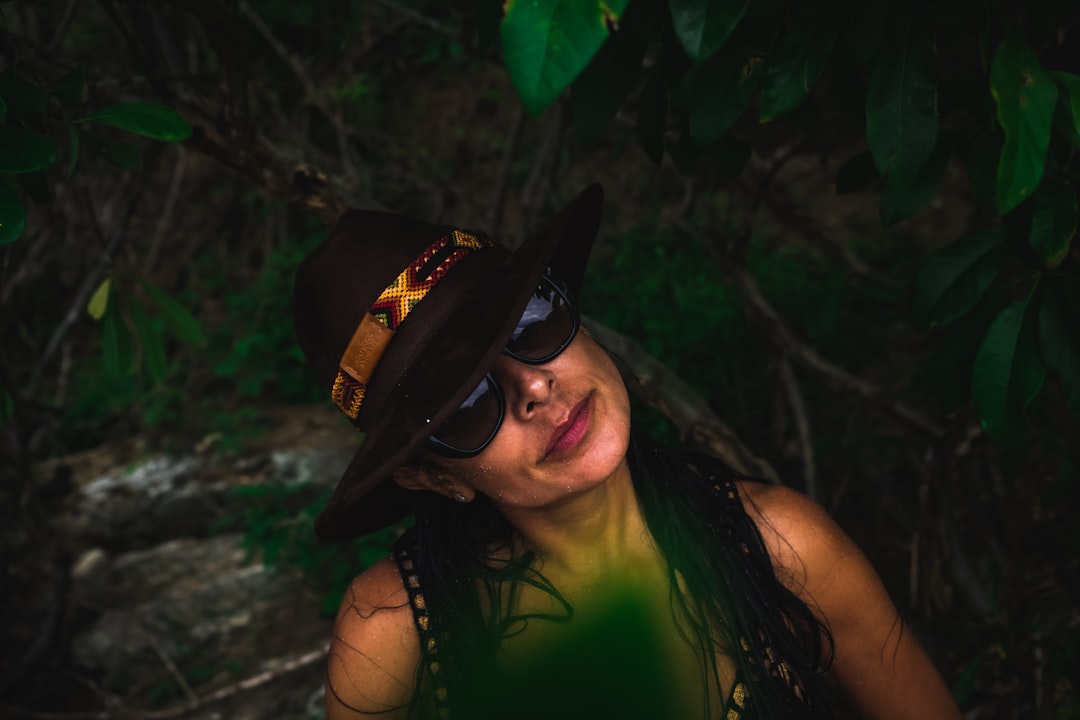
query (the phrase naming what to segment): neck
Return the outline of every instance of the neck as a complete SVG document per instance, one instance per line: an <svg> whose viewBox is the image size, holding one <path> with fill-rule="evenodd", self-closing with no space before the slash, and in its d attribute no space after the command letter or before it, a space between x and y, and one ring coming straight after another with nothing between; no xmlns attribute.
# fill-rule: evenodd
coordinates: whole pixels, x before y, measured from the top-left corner
<svg viewBox="0 0 1080 720"><path fill-rule="evenodd" d="M658 554L639 507L628 465L625 459L608 480L587 492L541 508L502 508L505 516L515 527L523 544L541 557L546 577L559 577L569 584L590 584L614 573L634 575L644 568L643 562L652 567Z"/></svg>

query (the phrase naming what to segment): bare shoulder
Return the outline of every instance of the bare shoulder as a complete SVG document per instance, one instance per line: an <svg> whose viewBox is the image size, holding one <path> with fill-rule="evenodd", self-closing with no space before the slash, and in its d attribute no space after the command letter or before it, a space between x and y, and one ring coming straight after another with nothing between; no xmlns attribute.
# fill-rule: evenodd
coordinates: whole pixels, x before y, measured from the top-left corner
<svg viewBox="0 0 1080 720"><path fill-rule="evenodd" d="M861 559L862 553L855 544L820 506L801 493L782 486L749 481L739 481L737 486L745 508L756 524L777 569L785 571L798 581L804 582L811 579L806 573L822 572L835 562L854 555Z"/></svg>
<svg viewBox="0 0 1080 720"><path fill-rule="evenodd" d="M841 624L859 620L869 608L863 603L870 597L874 598L879 610L893 623L897 616L882 587L878 575L858 546L822 508L803 494L785 487L752 482L739 482L738 487L745 508L758 527L779 579L803 599L836 634Z"/></svg>
<svg viewBox="0 0 1080 720"><path fill-rule="evenodd" d="M388 720L405 716L415 685L420 656L419 641L406 591L394 560L387 558L368 569L354 579L345 593L337 615L328 656L326 706L328 720L343 720L362 717Z"/></svg>
<svg viewBox="0 0 1080 720"><path fill-rule="evenodd" d="M758 527L771 558L779 580L800 596L830 631L833 654L832 674L865 717L902 720L927 717L957 719L961 716L945 683L913 634L907 631L879 576L860 549L819 505L800 493L780 486L741 481L737 486L745 508Z"/></svg>

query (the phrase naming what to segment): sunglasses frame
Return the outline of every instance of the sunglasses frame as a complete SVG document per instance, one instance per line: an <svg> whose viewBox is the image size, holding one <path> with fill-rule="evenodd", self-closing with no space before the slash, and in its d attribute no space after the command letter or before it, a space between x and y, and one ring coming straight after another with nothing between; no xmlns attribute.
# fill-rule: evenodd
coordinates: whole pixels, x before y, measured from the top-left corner
<svg viewBox="0 0 1080 720"><path fill-rule="evenodd" d="M493 427L486 439L477 448L467 450L455 447L439 439L433 435L426 438L425 447L430 451L445 458L462 459L474 457L484 451L497 435L505 417L505 396L494 374L489 370L482 379L494 390L498 406L498 415ZM548 363L560 355L573 341L577 335L581 325L579 308L565 284L552 278L549 274L544 274L538 284L538 288L547 285L562 298L570 312L571 324L570 332L556 350L540 358L527 358L515 353L507 347L502 352L513 359L528 365L540 365Z"/></svg>

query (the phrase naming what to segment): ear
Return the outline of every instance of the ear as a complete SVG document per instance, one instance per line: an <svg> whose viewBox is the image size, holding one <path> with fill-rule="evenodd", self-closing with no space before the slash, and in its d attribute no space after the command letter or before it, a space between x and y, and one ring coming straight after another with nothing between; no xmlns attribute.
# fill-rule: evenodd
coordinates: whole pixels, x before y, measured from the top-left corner
<svg viewBox="0 0 1080 720"><path fill-rule="evenodd" d="M393 481L407 490L430 490L438 492L440 483L438 474L428 467L412 465L404 465L395 469L392 474Z"/></svg>

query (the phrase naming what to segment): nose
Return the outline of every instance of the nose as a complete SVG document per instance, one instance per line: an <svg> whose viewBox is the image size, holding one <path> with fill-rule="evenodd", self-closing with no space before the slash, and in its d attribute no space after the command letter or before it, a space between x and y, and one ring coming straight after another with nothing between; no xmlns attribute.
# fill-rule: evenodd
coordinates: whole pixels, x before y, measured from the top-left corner
<svg viewBox="0 0 1080 720"><path fill-rule="evenodd" d="M532 417L539 407L550 400L555 380L553 373L542 365L532 365L518 361L508 356L502 356L496 361L493 372L504 392L507 412L522 420Z"/></svg>

